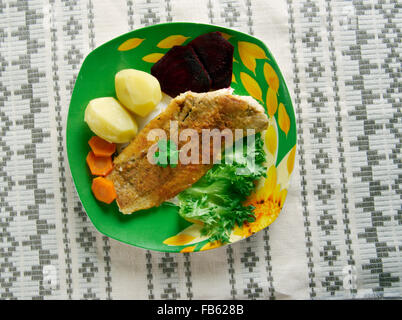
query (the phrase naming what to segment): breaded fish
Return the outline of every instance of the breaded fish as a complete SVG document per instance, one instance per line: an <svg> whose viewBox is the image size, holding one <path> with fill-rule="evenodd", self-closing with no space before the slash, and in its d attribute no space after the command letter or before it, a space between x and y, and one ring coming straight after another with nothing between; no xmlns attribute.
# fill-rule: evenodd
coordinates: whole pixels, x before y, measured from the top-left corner
<svg viewBox="0 0 402 320"><path fill-rule="evenodd" d="M114 160L114 168L107 178L113 182L117 193L117 203L121 212L127 214L140 210L158 206L163 202L175 196L182 191L188 188L202 177L213 165L212 161L208 164L184 164L179 161L178 165L174 168L170 166L162 167L149 161L147 155L149 149L154 145L156 141L148 141L148 133L153 129L163 129L168 137L170 136L170 122L176 119L178 135L184 129L195 129L200 136L203 129L233 130L238 129L243 129L243 136L247 134L245 129L253 129L257 132L267 129L268 119L262 106L251 97L247 97L232 95L230 89L222 89L216 91L204 93L196 93L189 91L180 95L171 101L166 110L148 123L133 140ZM179 140L178 145L179 150L186 142ZM199 142L199 148L203 145Z"/></svg>

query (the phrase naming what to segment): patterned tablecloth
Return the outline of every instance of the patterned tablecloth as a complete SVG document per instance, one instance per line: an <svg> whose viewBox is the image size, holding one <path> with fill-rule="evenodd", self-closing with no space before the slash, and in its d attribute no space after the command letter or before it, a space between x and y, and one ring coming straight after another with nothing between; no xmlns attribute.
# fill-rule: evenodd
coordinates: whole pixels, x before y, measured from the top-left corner
<svg viewBox="0 0 402 320"><path fill-rule="evenodd" d="M0 298L9 299L297 299L401 298L402 256L401 160L402 114L401 52L402 4L396 0L264 0L68 0L0 0L0 254ZM171 21L194 21L230 27L256 36L267 44L282 70L292 96L297 117L298 149L295 168L284 209L275 223L252 237L228 246L201 253L176 254L153 252L126 245L105 237L94 228L80 204L68 167L65 143L66 118L72 90L83 59L91 50L116 36L142 26Z"/></svg>

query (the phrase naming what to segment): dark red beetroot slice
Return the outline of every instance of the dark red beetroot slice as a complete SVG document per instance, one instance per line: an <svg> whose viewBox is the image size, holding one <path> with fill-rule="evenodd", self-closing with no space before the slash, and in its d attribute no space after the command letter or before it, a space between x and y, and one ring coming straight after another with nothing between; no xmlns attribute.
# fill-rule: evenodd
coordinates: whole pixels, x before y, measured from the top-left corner
<svg viewBox="0 0 402 320"><path fill-rule="evenodd" d="M194 48L195 51L208 73L212 81L211 89L217 89L226 88L230 86L232 78L233 55L234 47L218 32L212 32L199 36L191 41L188 45Z"/></svg>
<svg viewBox="0 0 402 320"><path fill-rule="evenodd" d="M151 69L151 74L159 80L161 86L161 90L172 97L176 97L179 94L190 90L194 92L205 92L209 91L211 83L210 77L192 48L188 46L174 46L157 62L153 66Z"/></svg>

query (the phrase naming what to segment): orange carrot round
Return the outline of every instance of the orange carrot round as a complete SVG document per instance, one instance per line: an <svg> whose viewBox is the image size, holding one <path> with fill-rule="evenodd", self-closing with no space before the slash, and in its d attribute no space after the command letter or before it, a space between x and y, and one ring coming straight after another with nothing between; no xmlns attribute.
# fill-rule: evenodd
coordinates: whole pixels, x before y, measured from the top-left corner
<svg viewBox="0 0 402 320"><path fill-rule="evenodd" d="M97 157L104 157L111 156L116 150L116 145L105 140L97 136L93 136L88 142L92 150Z"/></svg>
<svg viewBox="0 0 402 320"><path fill-rule="evenodd" d="M113 168L113 163L111 157L112 156L103 157L99 157L95 155L93 151L90 151L87 156L86 161L89 167L92 174L94 175L105 176L110 173Z"/></svg>
<svg viewBox="0 0 402 320"><path fill-rule="evenodd" d="M115 200L117 195L112 181L105 179L107 178L101 177L97 177L93 179L93 180L91 189L96 199L105 203L109 204Z"/></svg>

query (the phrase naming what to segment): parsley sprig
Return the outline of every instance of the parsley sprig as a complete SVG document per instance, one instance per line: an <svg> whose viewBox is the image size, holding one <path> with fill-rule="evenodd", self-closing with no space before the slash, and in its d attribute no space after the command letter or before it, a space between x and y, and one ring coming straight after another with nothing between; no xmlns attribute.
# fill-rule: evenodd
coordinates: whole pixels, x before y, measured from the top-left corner
<svg viewBox="0 0 402 320"><path fill-rule="evenodd" d="M157 146L158 144L158 151L155 152L154 157L156 164L164 168L170 165L170 167L174 168L176 167L178 163L179 153L177 146L174 141L170 140L163 139L158 141Z"/></svg>

